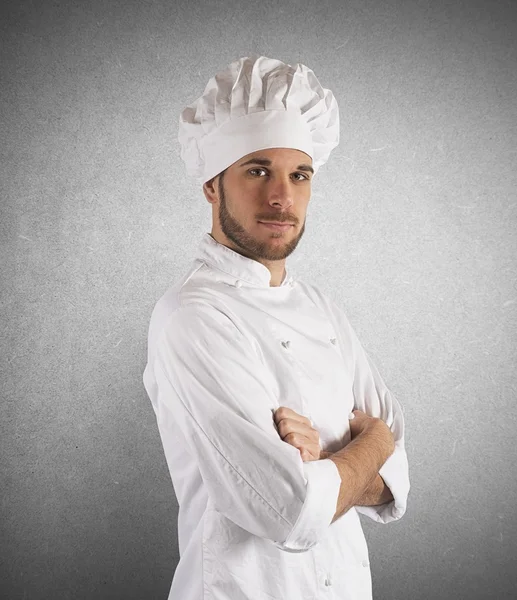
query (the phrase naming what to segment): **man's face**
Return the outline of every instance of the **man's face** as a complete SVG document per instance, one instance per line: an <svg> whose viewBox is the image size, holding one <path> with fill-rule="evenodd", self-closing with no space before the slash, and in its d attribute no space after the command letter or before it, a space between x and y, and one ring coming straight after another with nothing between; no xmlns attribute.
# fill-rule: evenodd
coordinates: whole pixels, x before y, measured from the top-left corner
<svg viewBox="0 0 517 600"><path fill-rule="evenodd" d="M311 167L312 159L306 154L298 150L285 148L274 148L251 153L230 166L218 179L219 202L214 203L213 217L215 230L220 230L238 252L255 260L276 261L285 259L295 250L305 231L305 219L307 206L310 199L313 173L299 166ZM260 222L278 222L291 225L284 230L276 230L266 226Z"/></svg>

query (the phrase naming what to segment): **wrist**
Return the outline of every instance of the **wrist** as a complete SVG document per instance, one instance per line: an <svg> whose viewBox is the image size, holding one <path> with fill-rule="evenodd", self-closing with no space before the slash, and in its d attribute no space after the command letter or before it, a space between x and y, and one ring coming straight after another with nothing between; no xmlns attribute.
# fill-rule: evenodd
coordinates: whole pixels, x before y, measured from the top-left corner
<svg viewBox="0 0 517 600"><path fill-rule="evenodd" d="M323 460L329 458L334 453L330 452L321 450L320 453L319 460Z"/></svg>

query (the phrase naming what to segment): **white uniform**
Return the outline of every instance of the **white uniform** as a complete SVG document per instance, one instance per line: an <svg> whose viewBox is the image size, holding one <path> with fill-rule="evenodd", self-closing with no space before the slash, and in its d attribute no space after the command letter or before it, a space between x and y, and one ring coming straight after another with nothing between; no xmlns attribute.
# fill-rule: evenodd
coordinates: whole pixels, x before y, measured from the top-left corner
<svg viewBox="0 0 517 600"><path fill-rule="evenodd" d="M159 299L151 316L148 341L148 361L142 380L152 403L179 507L178 528L180 558L168 600L369 600L372 596L368 552L358 511L383 524L400 518L405 513L409 484L407 459L404 446L404 423L401 408L363 349L342 310L315 287L287 275L280 286L270 288L270 272L264 265L238 254L205 233L190 272ZM396 450L379 471L394 496L394 502L375 507L354 507L332 524L340 486L338 470L330 459L303 463L298 449L281 440L275 426L272 410L284 405L313 420L324 450L337 451L350 441L348 414L355 408L384 420L395 434Z"/></svg>

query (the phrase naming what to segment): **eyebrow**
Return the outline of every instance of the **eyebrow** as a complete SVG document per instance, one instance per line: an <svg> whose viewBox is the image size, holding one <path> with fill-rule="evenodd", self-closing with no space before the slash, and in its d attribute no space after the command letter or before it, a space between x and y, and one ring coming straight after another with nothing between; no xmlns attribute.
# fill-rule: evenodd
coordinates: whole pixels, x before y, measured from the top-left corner
<svg viewBox="0 0 517 600"><path fill-rule="evenodd" d="M266 158L255 157L251 159L240 164L240 167L250 164L258 164L262 166L271 166L272 161ZM307 164L302 164L297 167L297 170L305 171L309 171L314 175L314 171L313 167Z"/></svg>

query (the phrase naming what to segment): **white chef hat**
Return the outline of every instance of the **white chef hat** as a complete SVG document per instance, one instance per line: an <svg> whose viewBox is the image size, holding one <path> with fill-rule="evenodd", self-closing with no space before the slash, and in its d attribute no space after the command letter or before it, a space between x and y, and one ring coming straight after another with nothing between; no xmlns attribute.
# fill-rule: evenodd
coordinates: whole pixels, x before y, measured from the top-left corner
<svg viewBox="0 0 517 600"><path fill-rule="evenodd" d="M245 155L262 149L283 147L301 150L310 156L315 173L328 159L331 152L339 143L339 112L337 102L331 91L322 87L312 70L300 63L293 67L278 60L252 54L235 61L210 79L201 97L184 109L180 115L178 139L181 145L181 157L185 164L188 175L203 183L213 178Z"/></svg>

